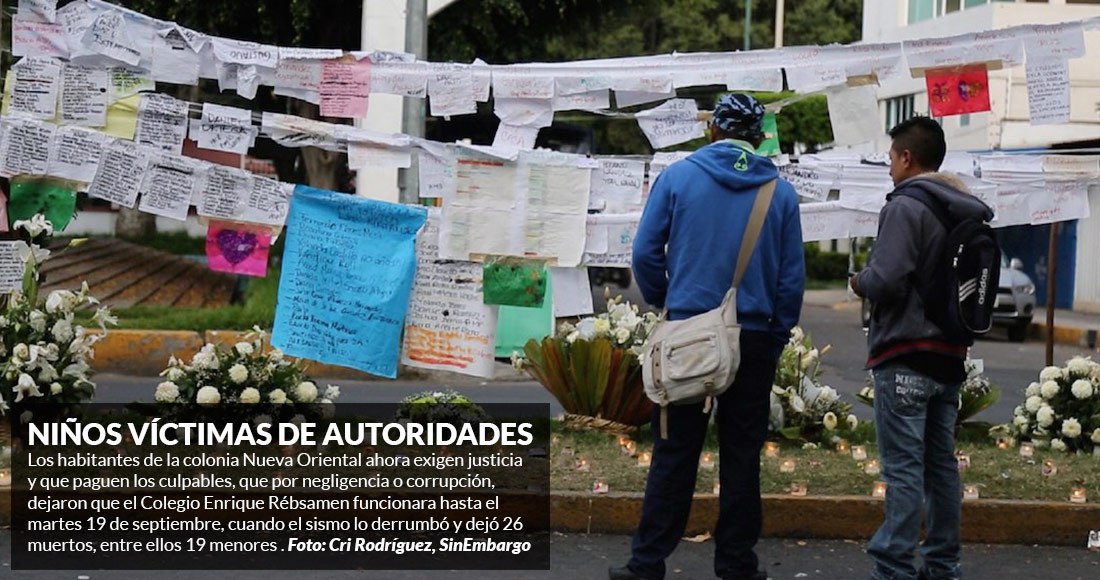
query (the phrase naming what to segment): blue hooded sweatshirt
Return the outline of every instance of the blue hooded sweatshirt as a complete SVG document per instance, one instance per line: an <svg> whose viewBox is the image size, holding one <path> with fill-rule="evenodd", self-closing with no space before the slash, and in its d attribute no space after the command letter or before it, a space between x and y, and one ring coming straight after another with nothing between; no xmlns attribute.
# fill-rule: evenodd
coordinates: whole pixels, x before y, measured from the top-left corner
<svg viewBox="0 0 1100 580"><path fill-rule="evenodd" d="M651 190L633 245L633 268L639 288L649 305L667 308L669 320L682 320L718 307L731 284L741 243L758 189L779 175L770 159L756 155L751 145L740 141L724 140L705 146L681 162L675 163L662 172ZM799 321L804 289L804 257L798 197L790 183L779 179L757 246L737 294L738 321L744 329L772 333L778 346L787 343L790 331Z"/></svg>

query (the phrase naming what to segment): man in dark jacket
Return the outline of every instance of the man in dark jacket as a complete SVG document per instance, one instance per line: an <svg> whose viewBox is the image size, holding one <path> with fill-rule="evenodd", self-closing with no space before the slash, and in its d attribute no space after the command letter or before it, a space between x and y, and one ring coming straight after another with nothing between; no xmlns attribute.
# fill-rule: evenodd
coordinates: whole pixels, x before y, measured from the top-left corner
<svg viewBox="0 0 1100 580"><path fill-rule="evenodd" d="M942 269L948 229L924 201L902 194L908 190L920 190L954 219L975 218L987 221L994 217L991 209L971 194L956 176L936 173L946 154L944 134L938 123L924 116L903 122L891 130L890 173L896 187L881 212L877 239L867 267L849 280L853 292L872 301L868 366L873 372L876 433L887 488L885 521L869 543L868 551L875 564L871 578L884 580L959 579L961 500L960 480L954 450L954 429L958 408L960 386L966 376L964 365L970 338L947 335L936 322L945 314L931 309L937 295L937 269ZM928 534L921 548L923 567L918 571L914 554L926 509Z"/></svg>
<svg viewBox="0 0 1100 580"><path fill-rule="evenodd" d="M717 308L731 285L740 247L759 188L777 178L777 169L769 159L754 154L762 139L763 106L750 95L734 94L720 98L711 121L711 144L665 170L653 186L633 245L633 268L644 299L653 306L666 308L670 320L681 320ZM762 525L758 458L767 431L770 395L778 357L800 315L804 286L804 257L797 194L789 183L779 180L753 255L737 293L737 315L741 327L741 362L732 386L718 397L720 512L715 535L715 572L721 579L763 579L754 550ZM663 579L666 561L683 535L695 488L699 460L709 420L702 402L668 407L668 439L656 438L640 523L633 540L631 560L626 567L610 569L610 580ZM654 411L653 434L659 434L659 410Z"/></svg>

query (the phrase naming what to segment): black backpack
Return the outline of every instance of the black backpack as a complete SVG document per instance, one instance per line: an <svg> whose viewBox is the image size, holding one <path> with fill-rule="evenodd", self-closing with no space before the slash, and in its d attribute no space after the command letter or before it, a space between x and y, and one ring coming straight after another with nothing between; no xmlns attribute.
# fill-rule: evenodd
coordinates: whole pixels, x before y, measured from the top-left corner
<svg viewBox="0 0 1100 580"><path fill-rule="evenodd" d="M970 345L976 337L985 334L992 328L994 308L999 282L1001 263L1001 251L990 225L978 219L968 218L960 220L949 215L944 204L923 190L908 188L898 194L919 200L931 210L947 231L947 242L931 285L921 293L927 317L952 340Z"/></svg>

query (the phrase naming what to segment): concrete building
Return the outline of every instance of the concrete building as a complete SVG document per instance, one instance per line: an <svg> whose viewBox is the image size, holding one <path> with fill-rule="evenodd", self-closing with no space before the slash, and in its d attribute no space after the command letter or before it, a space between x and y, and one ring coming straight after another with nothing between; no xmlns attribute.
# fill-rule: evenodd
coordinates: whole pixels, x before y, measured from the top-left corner
<svg viewBox="0 0 1100 580"><path fill-rule="evenodd" d="M950 149L974 151L1100 147L1100 68L1095 64L1100 55L1100 31L1085 32L1087 57L1069 61L1071 106L1070 123L1057 125L1031 125L1024 67L991 71L989 75L991 111L941 119ZM1100 0L864 0L862 36L863 42L882 42L957 35L1029 24L1050 24L1100 16ZM1091 218L1065 225L1058 263L1058 306L1100 312L1100 274L1095 273L1100 262L1100 186L1090 188ZM928 115L929 107L924 78L883 83L879 91L879 111L884 133L876 142L864 147L869 153L888 150L887 129L916 114ZM1042 288L1046 279L1046 233L1050 227L1023 228L1005 230L1002 242L1006 250L1025 256L1026 269Z"/></svg>

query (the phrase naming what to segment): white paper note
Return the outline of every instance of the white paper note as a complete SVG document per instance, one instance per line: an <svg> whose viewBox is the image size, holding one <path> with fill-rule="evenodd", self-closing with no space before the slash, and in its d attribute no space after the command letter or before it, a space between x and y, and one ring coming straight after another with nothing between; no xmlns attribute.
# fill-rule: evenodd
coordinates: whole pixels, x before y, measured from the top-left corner
<svg viewBox="0 0 1100 580"><path fill-rule="evenodd" d="M6 177L17 175L46 175L49 167L49 158L57 129L55 125L28 119L8 118L4 120L3 133L0 140L0 172Z"/></svg>
<svg viewBox="0 0 1100 580"><path fill-rule="evenodd" d="M233 219L243 212L244 208L248 205L253 189L253 177L250 173L240 170L222 166L212 165L206 171L200 180L198 188L198 199L197 208L199 215L223 219Z"/></svg>
<svg viewBox="0 0 1100 580"><path fill-rule="evenodd" d="M502 122L498 125L498 129L493 142L492 147L501 149L520 150L529 150L534 149L539 131L539 127L533 126L522 126L510 125Z"/></svg>
<svg viewBox="0 0 1100 580"><path fill-rule="evenodd" d="M257 133L257 128L252 125L252 112L244 109L204 103L202 116L198 125L199 131L197 135L192 135L200 148L234 153L244 155L253 144Z"/></svg>
<svg viewBox="0 0 1100 580"><path fill-rule="evenodd" d="M1028 57L1026 65L1026 78L1030 119L1032 125L1042 125L1068 123L1070 119L1070 86L1068 64L1062 57Z"/></svg>
<svg viewBox="0 0 1100 580"><path fill-rule="evenodd" d="M1100 172L1100 156L1094 155L1045 155L1041 157L1043 170L1049 179L1086 179L1096 177Z"/></svg>
<svg viewBox="0 0 1100 580"><path fill-rule="evenodd" d="M140 192L142 197L139 206L141 211L181 221L186 221L191 201L199 179L201 163L194 159L170 154L159 154L150 159Z"/></svg>
<svg viewBox="0 0 1100 580"><path fill-rule="evenodd" d="M50 58L25 57L12 67L14 78L8 112L15 114L20 114L39 119L52 120L55 115L61 83L62 65L60 61Z"/></svg>
<svg viewBox="0 0 1100 580"><path fill-rule="evenodd" d="M472 73L470 67L461 65L451 65L441 64L434 67L428 79L427 89L430 96L431 115L435 116L446 117L454 115L475 114L477 110Z"/></svg>
<svg viewBox="0 0 1100 580"><path fill-rule="evenodd" d="M1015 184L1001 184L997 186L998 190L995 219L990 224L996 228L1018 225L1029 225L1031 221L1031 195L1047 195L1044 187L1036 187L1029 184L1017 183Z"/></svg>
<svg viewBox="0 0 1100 580"><path fill-rule="evenodd" d="M51 151L49 174L58 177L84 183L91 183L96 174L103 150L109 138L103 133L85 128L62 126L56 132L55 145Z"/></svg>
<svg viewBox="0 0 1100 580"><path fill-rule="evenodd" d="M660 93L629 91L621 91L615 91L615 100L617 108L622 108L672 99L676 97L675 90L664 93Z"/></svg>
<svg viewBox="0 0 1100 580"><path fill-rule="evenodd" d="M776 92L781 91L783 82L782 71L777 68L768 68L764 69L742 69L729 72L724 82L729 90L769 91Z"/></svg>
<svg viewBox="0 0 1100 580"><path fill-rule="evenodd" d="M21 242L11 241L0 241L0 293L7 293L13 291L21 291L25 271L25 266L19 251Z"/></svg>
<svg viewBox="0 0 1100 580"><path fill-rule="evenodd" d="M370 167L411 168L411 154L410 150L392 149L392 148L355 143L348 143L348 163L350 169L359 169Z"/></svg>
<svg viewBox="0 0 1100 580"><path fill-rule="evenodd" d="M599 170L593 171L589 208L610 212L623 212L642 203L642 199L645 171L645 161L617 159L599 159Z"/></svg>
<svg viewBox="0 0 1100 580"><path fill-rule="evenodd" d="M90 127L104 127L107 123L107 112L110 97L111 75L109 70L100 68L87 68L70 64L65 67L62 78L61 103L61 121L65 124Z"/></svg>
<svg viewBox="0 0 1100 580"><path fill-rule="evenodd" d="M104 149L97 172L88 190L89 196L106 200L128 208L134 208L149 159L136 143L123 140L116 140L109 143Z"/></svg>
<svg viewBox="0 0 1100 580"><path fill-rule="evenodd" d="M529 67L508 65L493 68L492 79L493 93L496 98L521 98L550 99L554 98L555 84L554 77L548 73L537 73Z"/></svg>
<svg viewBox="0 0 1100 580"><path fill-rule="evenodd" d="M1088 183L1083 181L1048 181L1044 192L1031 195L1029 201L1032 225L1036 225L1089 218L1090 210L1088 198Z"/></svg>
<svg viewBox="0 0 1100 580"><path fill-rule="evenodd" d="M588 315L594 312L592 291L587 268L565 268L551 267L553 311L554 318L570 317Z"/></svg>
<svg viewBox="0 0 1100 580"><path fill-rule="evenodd" d="M152 57L153 64L151 74L156 81L185 85L193 85L198 83L201 61L201 57L191 46L178 28L173 27L160 31L153 36Z"/></svg>
<svg viewBox="0 0 1100 580"><path fill-rule="evenodd" d="M827 103L836 145L856 145L872 141L884 133L878 114L869 114L878 110L877 89L873 84L854 87L841 86L827 90Z"/></svg>
<svg viewBox="0 0 1100 580"><path fill-rule="evenodd" d="M29 56L69 58L68 44L63 25L59 23L41 22L28 19L24 17L16 16L12 18L12 56Z"/></svg>
<svg viewBox="0 0 1100 580"><path fill-rule="evenodd" d="M277 226L284 225L288 214L290 199L294 188L294 184L286 184L267 178L259 176L253 176L252 187L247 204L239 213L239 221Z"/></svg>
<svg viewBox="0 0 1100 580"><path fill-rule="evenodd" d="M111 70L111 101L119 100L142 92L154 91L155 87L155 81L144 72L139 69L124 67L116 67Z"/></svg>
<svg viewBox="0 0 1100 580"><path fill-rule="evenodd" d="M593 91L562 96L555 96L552 102L552 107L553 111L575 110L595 111L610 108L610 91L606 89Z"/></svg>
<svg viewBox="0 0 1100 580"><path fill-rule="evenodd" d="M280 62L279 68L277 69L274 83L277 88L285 88L310 91L319 91L322 65L320 60L306 60L283 58Z"/></svg>
<svg viewBox="0 0 1100 580"><path fill-rule="evenodd" d="M97 17L88 28L83 38L84 44L87 48L94 52L125 63L134 66L138 65L142 58L142 51L129 30L124 15L117 10L105 11Z"/></svg>
<svg viewBox="0 0 1100 580"><path fill-rule="evenodd" d="M1036 24L1028 27L1029 35L1025 37L1024 44L1028 62L1034 59L1058 58L1063 60L1085 56L1086 51L1083 22L1078 21L1047 25Z"/></svg>
<svg viewBox="0 0 1100 580"><path fill-rule="evenodd" d="M57 0L18 0L18 14L22 16L31 17L51 23L56 22Z"/></svg>
<svg viewBox="0 0 1100 580"><path fill-rule="evenodd" d="M849 219L851 213L837 202L804 203L800 207L800 214L802 234L804 242L811 242L846 238L849 237L850 227Z"/></svg>
<svg viewBox="0 0 1100 580"><path fill-rule="evenodd" d="M455 183L456 163L454 152L448 149L443 156L437 156L425 151L418 151L419 198L442 198L446 200L453 195L456 187Z"/></svg>
<svg viewBox="0 0 1100 580"><path fill-rule="evenodd" d="M653 147L658 149L681 143L704 136L705 123L698 120L698 110L695 101L690 99L673 99L655 108L640 112L636 114L637 121Z"/></svg>
<svg viewBox="0 0 1100 580"><path fill-rule="evenodd" d="M501 123L515 126L534 127L540 128L552 125L554 114L551 100L543 99L517 99L497 98L494 104L494 114L500 119Z"/></svg>
<svg viewBox="0 0 1100 580"><path fill-rule="evenodd" d="M425 98L428 93L428 79L431 74L427 63L405 62L391 62L376 63L372 70L371 88L372 92L383 93L416 98ZM443 101L446 97L440 95L439 100ZM461 84L461 79L457 80Z"/></svg>
<svg viewBox="0 0 1100 580"><path fill-rule="evenodd" d="M794 66L786 67L788 86L793 90L800 93L816 92L827 88L845 84L847 80L846 68L840 63L818 63L805 66Z"/></svg>
<svg viewBox="0 0 1100 580"><path fill-rule="evenodd" d="M826 168L797 164L790 164L779 168L780 177L790 183L799 195L808 198L818 201L825 201L830 191L836 187L840 173Z"/></svg>
<svg viewBox="0 0 1100 580"><path fill-rule="evenodd" d="M559 266L571 267L579 265L583 256L586 213L590 191L592 170L564 165L539 165L528 165L527 193L524 226L524 253L531 255L556 259Z"/></svg>
<svg viewBox="0 0 1100 580"><path fill-rule="evenodd" d="M155 93L145 93L141 98L135 135L135 141L143 145L178 154L182 152L182 145L187 133L188 123L188 103L163 94Z"/></svg>
<svg viewBox="0 0 1100 580"><path fill-rule="evenodd" d="M57 11L57 17L63 28L70 57L74 57L86 55L95 54L84 42L85 36L95 19L95 15L84 0L79 0L66 5Z"/></svg>
<svg viewBox="0 0 1100 580"><path fill-rule="evenodd" d="M251 42L214 37L211 41L215 58L222 63L261 67L271 69L277 69L279 61L279 54L278 47Z"/></svg>

